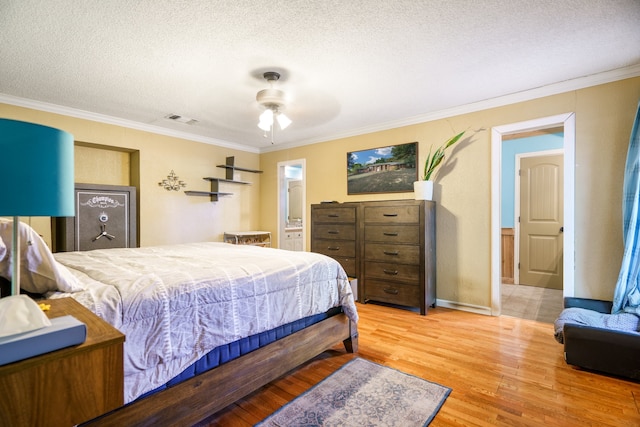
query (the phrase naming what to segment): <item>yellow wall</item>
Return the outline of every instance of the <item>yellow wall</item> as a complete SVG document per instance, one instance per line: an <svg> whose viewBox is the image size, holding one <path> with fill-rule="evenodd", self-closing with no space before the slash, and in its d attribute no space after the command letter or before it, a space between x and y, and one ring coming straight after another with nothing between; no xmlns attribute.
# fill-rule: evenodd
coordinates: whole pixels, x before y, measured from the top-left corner
<svg viewBox="0 0 640 427"><path fill-rule="evenodd" d="M224 163L227 156L235 156L236 165L254 169L259 169L259 154L251 153L111 125L8 105L0 104L0 117L26 121L51 126L70 132L81 146L76 148L76 155L82 166L77 166L76 182L135 185L138 189L139 203L139 223L140 245L145 246L200 241L221 241L223 231L255 229L259 226L259 208L260 174L240 173L239 179L253 183L252 185L222 184L222 190L235 193L212 204L207 197L186 196L184 192L167 191L157 184L173 170L187 185L186 190L209 191L209 182L201 179L208 176L225 177L225 170L215 166ZM50 229L48 219L33 219L32 225L50 244ZM122 150L133 152L131 157L136 165L130 165L130 171L123 170L121 165L129 160L123 160ZM87 143L120 150L115 152L100 150L92 147L86 148ZM87 154L93 152L100 153L93 157ZM113 170L117 173L117 177L112 175Z"/></svg>
<svg viewBox="0 0 640 427"><path fill-rule="evenodd" d="M490 131L491 127L571 112L576 113L575 264L575 295L596 298L611 298L622 257L621 216L621 196L624 165L629 136L640 92L640 77L571 92L410 126L259 155L121 127L0 104L0 116L52 126L72 132L77 142L124 149L133 155L130 180L139 189L140 241L141 246L208 240L220 241L223 231L258 229L271 231L277 240L277 162L306 158L307 205L325 200L352 201L412 198L412 193L400 193L353 196L346 195L346 152L414 141L419 141L419 163L423 162L431 144L438 145L456 132L469 129L472 137L458 146L437 180L437 294L439 299L483 307L490 307L490 212L491 156ZM240 180L254 182L252 186L230 185L222 188L236 194L211 204L206 198L185 196L183 192L168 192L157 185L172 169L187 183L190 190L208 190L208 183L201 179L205 176L224 176L224 170L215 167L224 162L226 156L236 156L236 165L264 170L263 174L241 173ZM94 164L100 164L82 147L79 156ZM108 163L120 164L127 161L112 153ZM45 225L35 227L46 237L50 234ZM307 225L311 212L307 209Z"/></svg>
<svg viewBox="0 0 640 427"><path fill-rule="evenodd" d="M621 196L625 158L632 124L640 94L640 77L608 84L420 124L301 147L261 154L261 167L264 171L261 196L262 228L277 233L277 162L305 158L307 168L307 204L317 203L323 200L351 201L413 198L412 193L401 193L349 196L346 189L346 152L415 141L419 142L419 164L423 163L431 145L439 145L455 133L469 128L472 137L458 146L437 180L437 298L480 307L490 307L490 241L491 127L572 112L576 113L575 264L575 296L598 298L612 298L622 255L621 218ZM306 220L308 225L310 213L309 208Z"/></svg>

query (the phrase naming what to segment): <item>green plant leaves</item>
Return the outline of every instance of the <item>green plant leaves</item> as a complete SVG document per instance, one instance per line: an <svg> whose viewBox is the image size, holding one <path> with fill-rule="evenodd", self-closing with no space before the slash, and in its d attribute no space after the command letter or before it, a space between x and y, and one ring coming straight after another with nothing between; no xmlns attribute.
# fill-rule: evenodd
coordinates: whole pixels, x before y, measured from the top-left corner
<svg viewBox="0 0 640 427"><path fill-rule="evenodd" d="M448 140L441 146L434 151L432 156L431 152L433 147L431 147L425 163L424 171L423 176L423 180L430 180L431 176L439 165L444 160L445 156L445 150L457 142L463 135L467 131L462 131L462 132L452 137Z"/></svg>

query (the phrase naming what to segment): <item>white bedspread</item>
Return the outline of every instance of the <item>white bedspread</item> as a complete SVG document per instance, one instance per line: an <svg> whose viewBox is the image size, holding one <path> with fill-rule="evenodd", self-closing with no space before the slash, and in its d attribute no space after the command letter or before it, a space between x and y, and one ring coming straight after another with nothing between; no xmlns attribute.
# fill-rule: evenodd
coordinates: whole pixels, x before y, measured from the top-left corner
<svg viewBox="0 0 640 427"><path fill-rule="evenodd" d="M55 254L55 258L81 280L87 290L74 293L55 293L52 297L72 296L125 334L125 402L130 402L140 395L165 383L215 347L342 305L347 316L357 322L357 314L350 286L343 268L331 258L316 253L284 251L277 249L216 243L195 243L169 246L128 249L115 249L60 253Z"/></svg>

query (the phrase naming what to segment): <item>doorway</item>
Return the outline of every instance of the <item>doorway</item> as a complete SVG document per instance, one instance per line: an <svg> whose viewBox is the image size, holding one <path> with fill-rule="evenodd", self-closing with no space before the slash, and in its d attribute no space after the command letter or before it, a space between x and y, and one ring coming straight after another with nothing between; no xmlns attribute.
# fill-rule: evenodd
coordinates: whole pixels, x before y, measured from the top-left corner
<svg viewBox="0 0 640 427"><path fill-rule="evenodd" d="M574 233L573 226L575 169L575 117L574 112L560 115L495 127L492 130L492 136L491 157L492 161L491 196L491 314L498 317L502 312L501 286L502 282L502 259L501 246L502 240L501 229L501 193L502 141L510 136L521 133L554 128L561 128L563 136L562 147L564 154L563 162L564 172L564 181L562 185L564 197L564 211L562 215L563 231L562 235L563 251L566 256L562 256L562 268L563 296L573 296L574 290Z"/></svg>
<svg viewBox="0 0 640 427"><path fill-rule="evenodd" d="M514 284L562 290L563 286L562 270L563 246L563 180L564 176L563 151L556 151L527 153L516 156L517 171L516 180L515 213L514 264L519 263L514 270Z"/></svg>
<svg viewBox="0 0 640 427"><path fill-rule="evenodd" d="M278 242L277 247L282 249L300 251L304 251L306 247L305 235L306 237L306 163L305 159L299 159L282 162L278 162L278 186L279 190L278 215Z"/></svg>

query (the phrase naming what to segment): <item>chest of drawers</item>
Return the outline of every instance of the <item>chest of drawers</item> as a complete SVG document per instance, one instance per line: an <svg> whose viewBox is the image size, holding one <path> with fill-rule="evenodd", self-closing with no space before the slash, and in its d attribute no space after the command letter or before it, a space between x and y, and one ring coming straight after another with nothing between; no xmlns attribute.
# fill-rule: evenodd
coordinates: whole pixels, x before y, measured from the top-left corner
<svg viewBox="0 0 640 427"><path fill-rule="evenodd" d="M362 202L315 204L311 206L311 251L330 256L339 261L349 276L358 279L358 300L363 303L374 301L419 308L421 314L425 315L429 306L436 306L435 202L410 200Z"/></svg>
<svg viewBox="0 0 640 427"><path fill-rule="evenodd" d="M353 277L359 277L359 266L357 254L359 249L358 228L358 221L359 203L343 203L339 204L329 203L311 205L311 251L327 255L335 259L341 264L348 276Z"/></svg>
<svg viewBox="0 0 640 427"><path fill-rule="evenodd" d="M421 315L426 314L427 306L435 306L435 203L428 201L403 200L397 201L363 202L361 227L362 231L362 281L363 301L377 301L420 308Z"/></svg>

